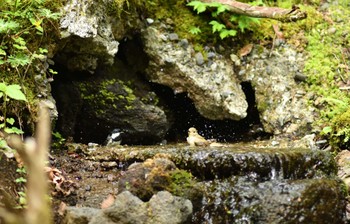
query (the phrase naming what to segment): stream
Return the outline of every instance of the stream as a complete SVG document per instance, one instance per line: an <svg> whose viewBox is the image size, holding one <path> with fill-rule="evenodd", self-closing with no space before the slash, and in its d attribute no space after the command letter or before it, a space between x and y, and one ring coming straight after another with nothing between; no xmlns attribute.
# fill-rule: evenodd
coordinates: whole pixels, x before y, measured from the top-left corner
<svg viewBox="0 0 350 224"><path fill-rule="evenodd" d="M73 144L69 147L75 152L65 157L59 157L54 163L58 168L65 171L66 175L78 184L77 193L60 199L69 205L83 207L79 209L68 209L66 223L76 223L76 218L83 216L88 220L80 223L102 223L96 220L109 220L108 223L133 223L129 220L140 220L136 223L275 223L345 223L346 190L344 185L336 175L337 167L333 157L330 153L324 151L301 148L292 148L272 147L268 141L242 144L224 144L219 147L190 147L186 144L142 146L125 146L107 147ZM120 209L108 208L109 213L100 209L101 202L111 194L118 198L121 193L127 191L141 199L140 203L151 203L157 193L166 190L173 194L190 200L192 204L192 214L177 220L175 214L165 218L165 222L149 217L140 218L140 210L136 215L130 207L130 202L123 205L126 211L121 213ZM176 186L171 182L168 177L174 178L175 173ZM94 208L93 212L88 209L85 213L80 209ZM115 218L119 216L128 217L128 219ZM147 207L148 212L152 211L151 207ZM168 213L164 211L163 215Z"/></svg>

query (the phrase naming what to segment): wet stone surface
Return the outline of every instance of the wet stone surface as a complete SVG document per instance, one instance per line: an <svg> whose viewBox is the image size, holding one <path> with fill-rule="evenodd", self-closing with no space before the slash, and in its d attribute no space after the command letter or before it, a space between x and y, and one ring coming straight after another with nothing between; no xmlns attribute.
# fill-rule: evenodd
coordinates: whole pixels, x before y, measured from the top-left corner
<svg viewBox="0 0 350 224"><path fill-rule="evenodd" d="M135 146L99 147L87 154L79 153L57 159L56 165L79 184L76 194L71 195L69 200L65 197L61 199L71 206L80 206L98 208L104 199L110 194L117 195L129 189L135 195L142 199L142 193L136 189L141 176L145 178L142 183L144 189L148 189L153 186L155 191L168 190L171 183L161 185L157 182L160 178L166 181L166 172L180 169L192 173L195 182L194 189L198 192L187 194L181 193L181 197L191 199L193 206L192 223L321 223L326 220L333 223L345 223L345 189L343 184L336 176L337 169L334 159L329 153L322 151L297 148L289 148L285 149L263 146L225 144L221 147L193 148L183 144L160 146ZM158 166L155 158L161 158L162 164L173 164L170 169ZM136 181L132 181L139 171L138 166L143 173ZM150 200L150 194L144 201ZM124 185L118 182L123 179ZM68 162L74 165L67 166Z"/></svg>

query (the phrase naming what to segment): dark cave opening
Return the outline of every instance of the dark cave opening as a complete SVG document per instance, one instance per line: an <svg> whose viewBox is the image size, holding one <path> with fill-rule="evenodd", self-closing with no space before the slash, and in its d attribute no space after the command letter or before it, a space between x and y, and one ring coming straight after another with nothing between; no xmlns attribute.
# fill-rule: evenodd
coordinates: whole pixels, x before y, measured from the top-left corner
<svg viewBox="0 0 350 224"><path fill-rule="evenodd" d="M249 82L243 82L241 84L248 103L247 117L239 121L229 120L230 119L220 120L211 120L204 117L197 111L191 99L187 95L187 93L175 94L171 88L156 84L152 84L152 88L173 113L173 123L166 136L166 140L169 142L181 142L186 141L188 128L195 127L201 135L208 139L215 139L220 142L227 142L250 141L258 139L264 139L269 137L269 134L263 132L263 128L259 117L259 113L256 107L254 90Z"/></svg>
<svg viewBox="0 0 350 224"><path fill-rule="evenodd" d="M120 43L119 50L115 58L115 63L123 67L118 74L113 74L114 78L132 82L137 79L139 83L134 85L134 88L141 89L146 87L147 91L153 91L158 97L160 102L159 106L166 111L168 118L171 122L171 126L165 137L166 142L182 142L186 141L188 128L195 127L201 135L208 139L215 139L220 142L227 142L248 141L270 137L263 130L260 120L258 111L256 107L254 90L249 82L241 82L242 88L245 94L248 105L247 117L239 121L227 120L213 120L207 119L198 113L191 99L187 97L187 93L175 94L171 88L158 84L150 82L145 74L145 70L148 63L148 58L146 54L143 50L142 42L140 37L136 37ZM74 141L83 143L94 142L103 144L107 136L113 128L107 123L94 117L82 116L85 113L83 100L79 97L71 97L81 95L75 85L81 81L85 81L89 79L99 79L101 74L109 70L102 65L92 74L88 72L83 72L69 71L67 67L58 61L55 61L56 65L52 68L59 72L52 85L52 93L57 103L59 117L56 123L55 131L59 131L65 137L73 137ZM141 137L135 142L127 140L122 142L130 144L152 144L159 143L159 141Z"/></svg>

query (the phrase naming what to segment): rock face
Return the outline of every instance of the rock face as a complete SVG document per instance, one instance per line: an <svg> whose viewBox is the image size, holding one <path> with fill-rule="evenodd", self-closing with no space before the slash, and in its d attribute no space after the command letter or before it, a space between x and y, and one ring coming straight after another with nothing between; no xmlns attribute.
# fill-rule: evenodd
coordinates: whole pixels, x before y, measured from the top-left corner
<svg viewBox="0 0 350 224"><path fill-rule="evenodd" d="M90 1L83 1L69 0L62 10L63 16L60 21L62 38L58 53L53 57L60 75L53 85L53 92L59 108L59 118L57 124L59 130L65 137L72 136L76 142L94 142L103 143L110 131L116 128L124 130L122 144L147 144L156 143L162 140L170 126L170 122L163 109L158 105L159 101L155 93L151 91L148 83L143 80L139 73L143 71L147 64L147 56L143 53L135 53L141 48L137 46L137 41L129 41L121 51L119 41L127 36L131 29L136 29L140 26L137 13L130 9L127 20L120 19L116 14L119 7L115 1L108 0Z"/></svg>
<svg viewBox="0 0 350 224"><path fill-rule="evenodd" d="M311 98L311 94L308 94L298 80L307 78L303 74L303 64L305 60L305 56L297 52L287 45L277 47L271 51L260 46L256 45L250 56L248 56L239 71L242 80L251 82L255 92L256 102L265 131L275 134L279 134L286 133L300 136L308 132L314 119L315 115L314 109L308 104L308 100Z"/></svg>
<svg viewBox="0 0 350 224"><path fill-rule="evenodd" d="M57 56L56 54L56 60L65 65L70 71L90 71L92 74L99 64L113 64L113 59L118 50L119 43L114 37L111 24L111 20L108 16L108 0L101 0L93 2L86 0L82 1L74 0L69 0L62 10L64 14L60 21L61 29L62 41L64 41L63 48Z"/></svg>
<svg viewBox="0 0 350 224"><path fill-rule="evenodd" d="M249 55L240 58L232 53L228 58L228 49L221 55L208 46L207 52L196 52L191 44L174 33L171 23L153 22L146 27L146 21L141 22L135 9L131 9L126 19L110 13L115 1L108 0L90 1L69 0L64 8L61 23L62 41L54 58L56 66L65 68L59 73L67 73L68 87L73 81L76 89L61 93L57 87L55 97L61 114L58 123L64 133L75 136L76 140L93 138L82 142L101 140L114 128L121 128L127 130L125 137L132 140L127 143L152 143L162 140L171 125L171 116L163 105L156 102L162 96L156 96L150 87L150 82L170 87L176 93L186 93L193 102L197 111L205 118L212 120L241 120L247 117L248 104L240 83L249 83L254 89L255 99L264 131L273 134L290 134L294 136L304 136L309 130L315 114L307 102L311 97L295 79L305 78L302 73L304 56L295 52L288 45L276 47L271 51L257 45ZM126 44L140 37L139 46ZM79 92L81 99L68 93ZM138 34L130 32L137 29Z"/></svg>
<svg viewBox="0 0 350 224"><path fill-rule="evenodd" d="M141 91L139 91L137 85L143 83L138 81L136 76L129 69L128 79L133 81L123 81L125 64L116 59L115 63L112 67L106 68L102 71L96 72L97 77L93 76L87 77L81 80L75 80L67 82L59 82L54 85L55 94L58 106L61 112L57 125L64 136L72 136L77 141L86 143L91 142L104 143L107 136L113 129L118 128L123 131L122 140L122 144L137 144L141 143L148 144L156 143L162 140L170 126L170 122L167 117L163 109L158 106L158 99L154 92L147 90L147 86L143 86Z"/></svg>
<svg viewBox="0 0 350 224"><path fill-rule="evenodd" d="M72 207L68 208L65 221L66 224L100 224L104 223L113 224L127 224L131 223L136 224L151 224L155 223L160 224L174 224L191 223L189 222L192 212L192 204L189 200L174 196L166 191L160 191L151 198L149 202L144 202L132 194L128 191L124 191L124 192L116 196L114 204L110 207L102 210L90 208L76 208Z"/></svg>
<svg viewBox="0 0 350 224"><path fill-rule="evenodd" d="M144 45L144 49L150 59L149 66L146 72L151 81L171 87L175 93L187 92L189 97L192 99L199 113L203 116L210 119L217 120L228 119L239 120L247 116L246 110L248 106L242 89L234 75L231 62L222 58L216 57L212 57L209 63L204 63L203 56L199 53L195 53L191 45L188 45L185 40L179 41L175 40L163 25L162 27L154 25L147 28L142 34Z"/></svg>

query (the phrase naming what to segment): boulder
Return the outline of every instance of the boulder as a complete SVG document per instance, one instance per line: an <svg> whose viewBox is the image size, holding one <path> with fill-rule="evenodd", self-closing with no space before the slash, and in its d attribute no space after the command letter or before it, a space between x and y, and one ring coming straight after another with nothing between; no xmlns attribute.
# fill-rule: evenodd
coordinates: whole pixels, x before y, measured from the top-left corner
<svg viewBox="0 0 350 224"><path fill-rule="evenodd" d="M164 25L154 23L142 32L142 37L144 45L144 50L148 55L150 60L149 65L146 71L150 81L171 87L175 93L187 92L189 97L193 100L194 105L200 114L205 117L214 120L221 120L226 119L239 120L246 117L248 105L246 101L244 92L234 74L231 61L218 57L212 57L208 63L205 63L202 55L198 52L196 53L191 45L182 43L184 41L172 40L171 35L172 32L166 29Z"/></svg>
<svg viewBox="0 0 350 224"><path fill-rule="evenodd" d="M97 209L85 207L79 208L67 207L64 224L71 224L75 223L82 224L127 224L131 223L136 224L151 224L155 223L160 224L176 224L191 223L189 222L192 212L192 203L187 199L175 196L166 191L159 192L151 198L149 202L144 202L132 194L128 191L125 191L116 196L114 204L106 209Z"/></svg>
<svg viewBox="0 0 350 224"><path fill-rule="evenodd" d="M291 46L286 45L282 45L271 50L258 45L256 45L250 55L244 58L242 65L239 69L240 79L251 83L254 88L257 107L259 111L261 121L265 131L276 135L281 134L291 134L294 136L302 136L309 133L313 121L316 114L315 110L308 102L313 95L305 90L305 86L302 85L300 77L305 77L303 73L303 64L306 59L304 55L295 51Z"/></svg>

